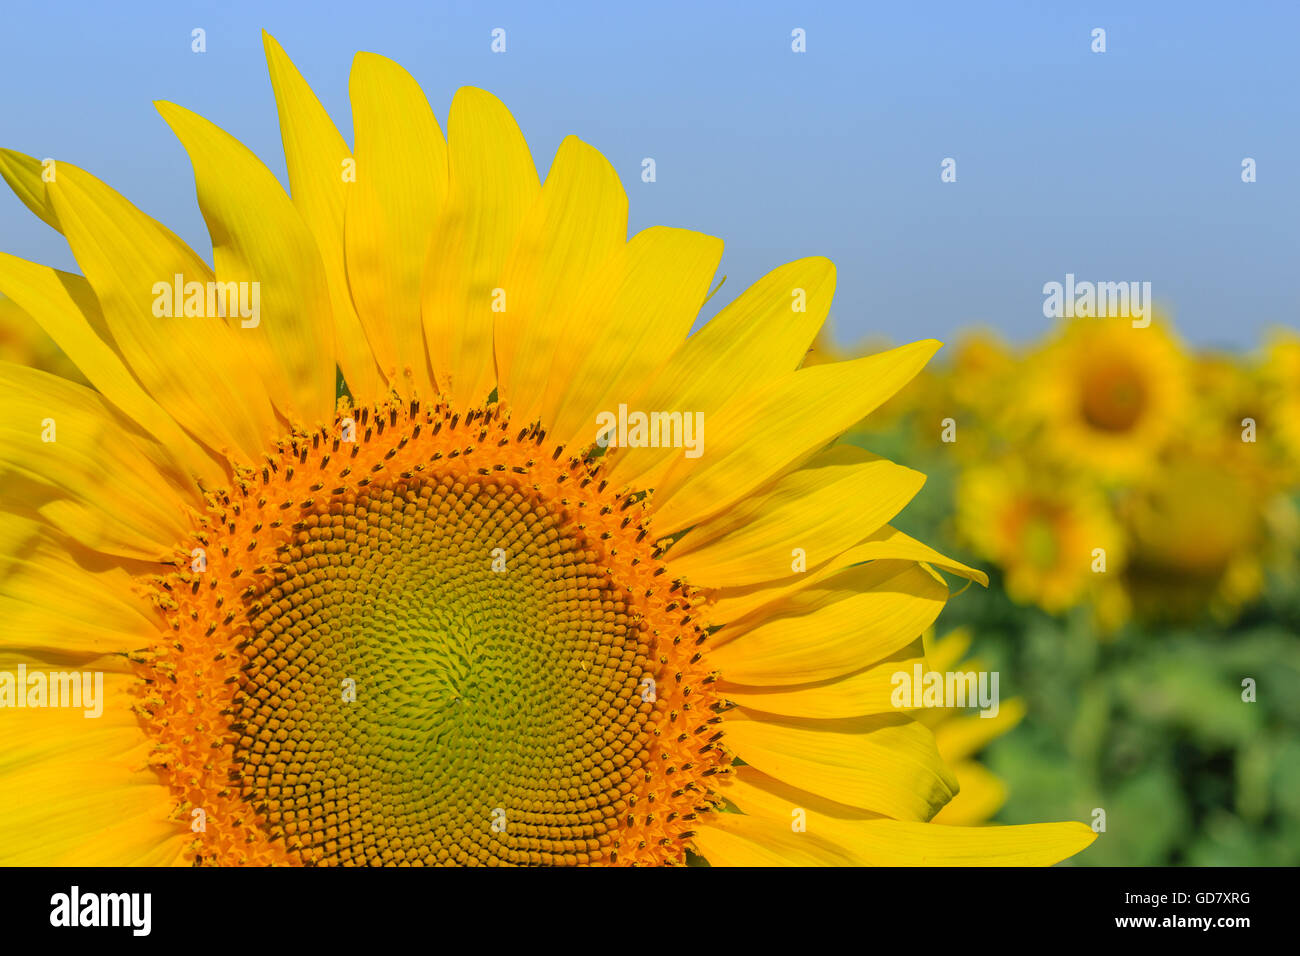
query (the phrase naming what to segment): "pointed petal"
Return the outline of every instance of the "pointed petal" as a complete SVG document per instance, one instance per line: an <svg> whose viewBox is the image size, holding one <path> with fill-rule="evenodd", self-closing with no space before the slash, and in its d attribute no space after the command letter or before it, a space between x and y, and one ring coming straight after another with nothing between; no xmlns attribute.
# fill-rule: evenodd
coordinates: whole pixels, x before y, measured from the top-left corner
<svg viewBox="0 0 1300 956"><path fill-rule="evenodd" d="M588 284L597 281L601 268L625 245L627 229L627 199L617 174L598 151L572 135L562 142L541 191L523 221L500 281L506 308L496 314L494 333L500 400L510 406L512 416L522 425L541 419L558 396L558 382L551 376L554 357L572 347L570 337L577 333L572 307Z"/></svg>
<svg viewBox="0 0 1300 956"><path fill-rule="evenodd" d="M815 256L781 266L759 280L682 345L649 384L623 400L632 408L648 411L701 412L708 423L725 406L742 396L751 395L799 366L827 314L835 287L835 268L829 260ZM611 462L609 477L613 482L641 489L656 486L663 474L681 455L681 449L644 447L624 450Z"/></svg>
<svg viewBox="0 0 1300 956"><path fill-rule="evenodd" d="M710 651L710 660L729 682L761 686L801 684L843 676L886 658L917 638L934 620L948 599L947 587L928 570L910 563L881 561L852 568L817 587L798 592L769 607L766 612L734 623L718 633L719 640L730 636L734 628L738 635Z"/></svg>
<svg viewBox="0 0 1300 956"><path fill-rule="evenodd" d="M569 358L556 364L553 383L562 397L545 409L547 419L554 422L548 432L557 444L589 445L597 438L596 414L613 409L629 398L628 384L649 382L683 343L703 304L724 248L721 239L686 230L653 226L635 235L586 295L573 309L577 327L572 329L572 344L560 354Z"/></svg>
<svg viewBox="0 0 1300 956"><path fill-rule="evenodd" d="M668 470L662 484L654 489L655 526L661 535L688 528L714 516L763 486L790 466L828 444L894 394L916 374L940 345L928 340L852 361L809 367L785 376L753 395L732 402L709 421L701 459L679 458Z"/></svg>
<svg viewBox="0 0 1300 956"><path fill-rule="evenodd" d="M202 504L198 489L157 443L139 433L98 393L53 375L10 363L0 363L0 470L4 475L9 510L29 509L86 547L123 557L154 560L171 555L191 530L186 508Z"/></svg>
<svg viewBox="0 0 1300 956"><path fill-rule="evenodd" d="M270 76L275 94L293 204L311 232L319 249L328 286L338 353L338 362L353 397L362 404L374 403L387 394L387 384L382 379L371 348L354 308L347 280L344 246L344 223L349 184L345 176L353 155L322 105L277 41L264 31L263 38Z"/></svg>
<svg viewBox="0 0 1300 956"><path fill-rule="evenodd" d="M443 134L417 81L396 63L376 54L360 53L355 57L349 85L355 133L356 182L350 185L345 227L347 273L354 304L383 373L404 398L417 394L430 400L435 394L421 316L421 279L434 231L447 191L447 149Z"/></svg>
<svg viewBox="0 0 1300 956"><path fill-rule="evenodd" d="M155 105L187 151L193 163L200 206L212 239L216 279L221 283L245 283L258 290L259 316L241 320L241 330L251 339L262 339L273 362L265 383L275 389L272 399L285 417L308 428L334 422L336 365L329 296L318 247L303 221L273 175L245 146L204 118L175 104L160 102Z"/></svg>
<svg viewBox="0 0 1300 956"><path fill-rule="evenodd" d="M422 294L422 319L439 388L461 409L482 405L497 385L493 342L494 294L521 225L540 190L536 167L523 137L506 107L488 92L467 86L458 91L452 103L448 124L448 193L426 262Z"/></svg>
<svg viewBox="0 0 1300 956"><path fill-rule="evenodd" d="M869 538L820 565L779 580L746 587L725 588L718 592L710 609L710 620L717 625L734 621L759 609L826 580L852 566L875 560L901 560L928 564L988 586L987 576L983 573L952 560L889 526L885 526Z"/></svg>
<svg viewBox="0 0 1300 956"><path fill-rule="evenodd" d="M173 458L208 487L218 487L225 479L224 470L145 392L113 349L96 332L105 327L99 305L88 283L80 276L66 273L0 253L0 289L35 319L84 374L87 380L122 412L163 443Z"/></svg>
<svg viewBox="0 0 1300 956"><path fill-rule="evenodd" d="M190 433L216 451L249 464L260 459L266 444L283 431L259 382L250 388L248 352L234 328L217 319L183 316L158 317L153 313L159 288L172 285L178 275L184 283L213 281L211 269L169 231L92 176L68 163L59 163L56 181L47 185L47 194L62 230L99 301L110 333L128 366L152 397Z"/></svg>
<svg viewBox="0 0 1300 956"><path fill-rule="evenodd" d="M900 819L923 821L933 816L957 791L957 782L939 756L929 729L903 716L889 715L829 721L814 721L750 714L742 709L727 713L723 723L726 746L747 764L768 775L809 790L829 800Z"/></svg>
<svg viewBox="0 0 1300 956"><path fill-rule="evenodd" d="M816 566L878 530L913 498L924 483L926 476L854 447L840 445L814 456L805 467L795 471L710 521L691 529L670 551L673 571L699 587L740 587L789 576L794 548L803 551L807 562Z"/></svg>

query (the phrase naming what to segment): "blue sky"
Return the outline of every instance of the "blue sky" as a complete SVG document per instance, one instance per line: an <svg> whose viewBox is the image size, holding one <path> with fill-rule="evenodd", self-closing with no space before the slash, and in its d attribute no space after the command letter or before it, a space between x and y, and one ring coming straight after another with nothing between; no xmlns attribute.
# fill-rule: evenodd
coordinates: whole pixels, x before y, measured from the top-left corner
<svg viewBox="0 0 1300 956"><path fill-rule="evenodd" d="M63 3L46 3L6 4L0 46L0 145L84 165L208 256L209 247L185 155L150 103L168 98L204 114L243 140L284 180L283 159L259 32L264 26L281 41L350 140L347 69L358 48L393 56L419 79L441 121L458 85L482 85L510 105L544 173L561 138L572 131L602 150L622 175L630 199L632 231L662 222L723 237L727 283L709 313L768 270L790 259L819 253L837 262L838 290L832 312L839 337L948 338L959 327L981 322L1022 341L1045 331L1042 286L1071 272L1084 281L1148 281L1186 339L1199 344L1250 346L1270 325L1299 325L1300 187L1293 164L1300 155L1299 62L1300 8L1297 3L639 3L579 2ZM0 251L75 269L65 243L5 191L0 197ZM1258 182L1241 182L1242 158L1256 159ZM506 29L506 54L491 53L491 30ZM206 29L207 53L190 52L194 27ZM791 30L806 30L807 53L791 52ZM957 182L940 182L940 163L955 158ZM642 158L656 160L657 182L641 182ZM1090 51L1095 27L1106 29L1107 52Z"/></svg>

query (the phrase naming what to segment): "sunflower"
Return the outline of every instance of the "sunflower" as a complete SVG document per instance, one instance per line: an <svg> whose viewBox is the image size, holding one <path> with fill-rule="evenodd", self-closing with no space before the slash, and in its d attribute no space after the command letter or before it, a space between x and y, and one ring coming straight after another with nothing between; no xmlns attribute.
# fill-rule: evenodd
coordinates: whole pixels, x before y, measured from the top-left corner
<svg viewBox="0 0 1300 956"><path fill-rule="evenodd" d="M95 389L15 364L0 365L0 462L6 484L0 564L5 666L103 672L103 717L52 708L5 709L0 762L0 853L7 862L176 864L681 864L693 853L712 863L1054 863L1094 838L1080 822L974 830L927 823L958 789L928 729L888 705L890 662L933 622L948 594L935 568L983 579L888 526L922 483L919 474L833 440L916 374L938 345L927 341L855 361L799 368L830 303L835 271L826 259L805 259L774 270L688 338L722 252L717 238L658 226L627 240L627 200L617 175L598 152L572 136L561 145L543 185L511 114L481 89L456 93L445 137L415 80L387 58L359 53L349 80L356 148L350 150L280 46L265 38L293 199L247 149L216 126L171 103L158 108L191 157L215 267L91 175L63 162L49 178L33 158L5 151L0 169L23 202L66 237L85 277L0 256L0 287L51 334ZM707 443L611 441L601 415L622 408L707 420ZM202 306L210 282L240 293L238 314L218 319ZM807 813L805 829L792 827L788 801Z"/></svg>
<svg viewBox="0 0 1300 956"><path fill-rule="evenodd" d="M1017 355L995 329L976 327L963 331L954 345L951 360L951 388L960 407L977 410L987 417L994 417L1006 399L1006 387L1013 379L1017 364Z"/></svg>
<svg viewBox="0 0 1300 956"><path fill-rule="evenodd" d="M1274 370L1254 357L1206 351L1191 358L1191 385L1195 396L1194 413L1187 417L1182 435L1172 443L1174 456L1200 456L1238 474L1257 488L1257 495L1262 499L1289 486L1287 436L1289 415L1270 378Z"/></svg>
<svg viewBox="0 0 1300 956"><path fill-rule="evenodd" d="M1188 392L1186 362L1179 346L1158 314L1148 327L1134 328L1129 319L1083 318L1071 321L1029 361L1030 385L1017 414L1034 422L1045 452L1069 468L1105 479L1127 480L1150 472L1165 442L1176 433L1184 415Z"/></svg>
<svg viewBox="0 0 1300 956"><path fill-rule="evenodd" d="M1259 595L1264 585L1264 558L1269 550L1269 496L1245 469L1232 467L1224 456L1187 453L1163 464L1158 477L1126 498L1121 510L1132 552L1124 576L1137 613L1148 619L1190 623L1207 611L1222 622L1232 618L1243 604Z"/></svg>
<svg viewBox="0 0 1300 956"><path fill-rule="evenodd" d="M1125 540L1103 495L1091 484L1040 468L1032 470L1018 461L991 463L963 471L956 497L958 533L981 555L997 563L1004 572L1006 593L1019 604L1033 604L1054 615L1090 601L1102 612L1104 627L1113 628L1124 614L1114 591L1125 560Z"/></svg>

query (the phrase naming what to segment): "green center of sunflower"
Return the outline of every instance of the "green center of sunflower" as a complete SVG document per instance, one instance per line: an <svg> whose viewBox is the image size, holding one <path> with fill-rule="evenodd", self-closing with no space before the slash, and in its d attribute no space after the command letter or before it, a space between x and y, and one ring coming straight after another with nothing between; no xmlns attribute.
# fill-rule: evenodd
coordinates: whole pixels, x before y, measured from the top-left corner
<svg viewBox="0 0 1300 956"><path fill-rule="evenodd" d="M1058 549L1055 526L1050 515L1037 513L1030 516L1023 530L1022 540L1025 556L1032 565L1041 569L1049 569L1055 566L1058 558Z"/></svg>
<svg viewBox="0 0 1300 956"><path fill-rule="evenodd" d="M583 857L596 850L616 811L612 804L636 751L603 755L601 749L624 734L638 740L651 708L637 693L649 653L623 601L600 576L595 553L560 524L555 515L507 482L468 485L446 476L357 494L308 519L282 571L275 575L248 647L248 680L237 700L234 723L244 731L234 756L246 798L264 809L271 833L318 862L413 863L521 862Z"/></svg>

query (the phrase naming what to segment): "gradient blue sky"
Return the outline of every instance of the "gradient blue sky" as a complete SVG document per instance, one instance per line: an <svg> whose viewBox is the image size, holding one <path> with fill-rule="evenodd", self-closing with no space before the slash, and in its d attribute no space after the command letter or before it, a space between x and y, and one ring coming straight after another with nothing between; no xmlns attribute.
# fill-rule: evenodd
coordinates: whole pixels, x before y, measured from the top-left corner
<svg viewBox="0 0 1300 956"><path fill-rule="evenodd" d="M0 145L89 168L211 259L187 158L150 103L168 98L204 114L246 142L286 182L273 100L260 42L263 26L281 41L350 140L347 69L358 48L390 55L417 76L442 122L456 86L479 85L501 96L516 116L543 173L564 134L575 133L604 151L629 189L632 231L660 223L698 229L724 238L726 286L706 314L781 262L815 253L831 257L839 269L833 320L843 340L878 332L895 340L939 336L978 321L1021 341L1044 331L1042 285L1073 271L1080 280L1147 280L1192 343L1249 346L1269 325L1300 325L1300 297L1294 278L1300 257L1299 3L944 3L408 2L16 3L4 0L0 46ZM5 190L0 197L0 250L65 268L76 268L65 244ZM1242 184L1239 164L1248 155L1258 162L1258 183ZM956 158L958 182L940 183L940 161ZM493 27L507 29L507 53L489 51ZM1107 29L1107 53L1090 52L1092 28ZM207 30L207 53L190 52L193 27ZM658 182L640 181L641 159L656 159ZM791 53L790 32L806 29L807 53Z"/></svg>

